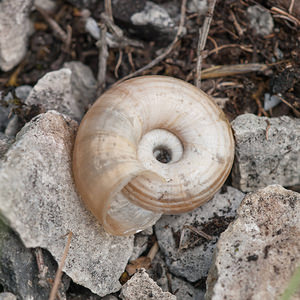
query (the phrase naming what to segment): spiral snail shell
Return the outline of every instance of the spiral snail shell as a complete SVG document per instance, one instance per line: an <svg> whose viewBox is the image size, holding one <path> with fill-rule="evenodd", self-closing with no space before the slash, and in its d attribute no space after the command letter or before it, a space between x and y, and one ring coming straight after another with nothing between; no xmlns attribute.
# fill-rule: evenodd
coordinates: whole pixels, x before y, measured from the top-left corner
<svg viewBox="0 0 300 300"><path fill-rule="evenodd" d="M126 235L135 233L151 225L160 217L161 213L176 214L192 210L210 199L224 183L231 169L234 155L234 142L230 126L223 113L206 94L190 84L178 79L162 76L142 76L124 82L111 88L97 100L84 117L79 128L74 146L73 171L77 189L86 205L103 225L106 231L115 235Z"/></svg>

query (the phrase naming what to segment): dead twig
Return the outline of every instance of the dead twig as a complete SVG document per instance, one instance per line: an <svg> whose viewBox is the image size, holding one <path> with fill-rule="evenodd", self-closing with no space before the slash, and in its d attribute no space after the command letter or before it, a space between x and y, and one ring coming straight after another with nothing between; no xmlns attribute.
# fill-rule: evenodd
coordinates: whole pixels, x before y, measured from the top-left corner
<svg viewBox="0 0 300 300"><path fill-rule="evenodd" d="M252 94L252 98L255 100L258 107L258 116L261 116L262 114L267 117L268 117L268 115L264 109L260 100L260 95L262 94L264 87L263 83L259 84L258 88L254 94Z"/></svg>
<svg viewBox="0 0 300 300"><path fill-rule="evenodd" d="M102 13L101 16L101 21L106 25L108 29L111 33L111 35L108 34L106 37L107 39L107 43L110 47L111 48L125 48L128 46L136 47L139 48L143 48L144 46L142 42L132 39L126 37L123 32L121 28L119 28L107 14L108 13Z"/></svg>
<svg viewBox="0 0 300 300"><path fill-rule="evenodd" d="M214 41L216 40L209 36L207 37L214 45L215 49L217 49L216 55L217 54L218 56L218 45L216 41Z"/></svg>
<svg viewBox="0 0 300 300"><path fill-rule="evenodd" d="M291 14L292 14L293 9L294 5L294 0L291 0L288 11L290 15Z"/></svg>
<svg viewBox="0 0 300 300"><path fill-rule="evenodd" d="M300 111L299 111L291 104L283 98L277 94L277 95L281 101L291 108L297 117L300 117Z"/></svg>
<svg viewBox="0 0 300 300"><path fill-rule="evenodd" d="M151 262L154 258L159 249L159 246L157 241L155 241L155 242L149 251L147 255L147 257L151 258L150 259Z"/></svg>
<svg viewBox="0 0 300 300"><path fill-rule="evenodd" d="M68 36L66 32L62 29L58 23L48 15L46 11L45 11L41 8L39 6L35 5L37 11L42 15L45 20L49 25L53 31L54 35L59 39L65 44L67 44L68 40Z"/></svg>
<svg viewBox="0 0 300 300"><path fill-rule="evenodd" d="M98 74L97 79L98 85L97 94L99 97L105 88L106 78L107 63L108 53L108 49L106 41L106 36L107 28L105 24L101 24L101 38L96 44L99 49L98 70Z"/></svg>
<svg viewBox="0 0 300 300"><path fill-rule="evenodd" d="M149 63L143 67L132 73L124 77L115 83L116 84L117 84L123 81L141 74L145 71L153 67L159 63L172 52L173 49L176 44L181 36L182 32L183 32L185 16L186 8L186 4L187 0L182 0L181 9L180 23L175 37L172 43L166 48L164 52Z"/></svg>
<svg viewBox="0 0 300 300"><path fill-rule="evenodd" d="M230 14L233 20L233 23L240 37L242 37L244 32L244 31L240 25L239 24L237 20L235 15L232 10L230 10Z"/></svg>
<svg viewBox="0 0 300 300"><path fill-rule="evenodd" d="M49 300L55 300L56 295L59 287L60 281L61 283L62 270L65 263L65 261L67 257L71 241L72 236L72 232L70 231L68 234L68 239L64 250L63 255L59 264L58 270L57 270L53 286L52 287L51 292L49 298Z"/></svg>
<svg viewBox="0 0 300 300"><path fill-rule="evenodd" d="M210 4L209 5L207 14L205 18L203 26L199 29L199 37L197 50L197 54L196 75L194 85L199 88L201 87L201 77L202 59L203 61L202 53L204 50L210 26L212 19L213 14L216 1L217 0L210 0Z"/></svg>
<svg viewBox="0 0 300 300"><path fill-rule="evenodd" d="M300 26L300 20L299 20L295 17L289 13L288 13L281 9L276 7L273 7L272 6L271 11L274 15L274 17L279 17L284 18L295 24L296 26ZM279 15L279 16L274 14L278 13Z"/></svg>
<svg viewBox="0 0 300 300"><path fill-rule="evenodd" d="M111 0L105 0L105 11L109 18L113 21L113 16L112 9Z"/></svg>
<svg viewBox="0 0 300 300"><path fill-rule="evenodd" d="M271 125L269 121L270 120L266 120L267 125L265 135L267 141L268 139L268 135L269 129Z"/></svg>
<svg viewBox="0 0 300 300"><path fill-rule="evenodd" d="M38 277L39 279L38 284L43 287L48 287L48 283L46 277L47 271L48 273L48 268L44 263L43 255L42 253L42 249L38 247L38 248L35 249L35 254L37 262L38 270L39 272Z"/></svg>
<svg viewBox="0 0 300 300"><path fill-rule="evenodd" d="M244 51L251 53L253 53L253 49L251 47L243 46L245 45L235 44L227 44L220 46L217 48L213 49L209 51L208 50L207 56L212 55L210 54L218 53L218 51L228 48L233 48L238 47ZM259 53L259 51L256 52Z"/></svg>
<svg viewBox="0 0 300 300"><path fill-rule="evenodd" d="M119 78L118 71L121 64L122 62L123 52L120 48L119 53L119 55L117 63L114 70L114 74L116 78Z"/></svg>
<svg viewBox="0 0 300 300"><path fill-rule="evenodd" d="M189 225L184 225L182 229L179 244L179 250L185 249L186 248L190 246L190 247L195 244L200 240L200 238L193 242L193 244L189 245L182 245L183 241L184 233L185 233L185 229L189 229L191 231L195 233L201 237L202 237L208 240L212 240L213 238L213 237L207 234L201 230L198 229L193 226Z"/></svg>
<svg viewBox="0 0 300 300"><path fill-rule="evenodd" d="M201 230L198 229L193 226L189 225L185 225L184 228L187 228L193 232L204 238L208 240L212 240L213 238L213 237L207 234Z"/></svg>

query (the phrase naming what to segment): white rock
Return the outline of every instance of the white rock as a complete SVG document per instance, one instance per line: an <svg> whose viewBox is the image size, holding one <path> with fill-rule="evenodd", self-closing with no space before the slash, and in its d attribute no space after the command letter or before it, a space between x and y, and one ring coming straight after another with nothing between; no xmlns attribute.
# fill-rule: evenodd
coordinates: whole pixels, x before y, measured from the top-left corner
<svg viewBox="0 0 300 300"><path fill-rule="evenodd" d="M272 185L250 194L245 197L238 211L238 218L222 233L215 250L214 261L207 280L207 289L206 299L218 300L223 299L238 299L267 300L280 299L280 296L286 288L293 273L300 264L300 193L289 191L277 185ZM300 289L298 292L293 299L300 299Z"/></svg>
<svg viewBox="0 0 300 300"><path fill-rule="evenodd" d="M176 297L168 292L163 292L161 288L150 278L145 269L140 269L122 288L120 298L124 300L151 300L155 299L166 300L176 300Z"/></svg>
<svg viewBox="0 0 300 300"><path fill-rule="evenodd" d="M136 13L131 16L131 20L134 25L151 25L159 28L163 28L174 27L175 25L173 21L170 17L166 10L160 6L150 1L147 1L144 10L140 12Z"/></svg>
<svg viewBox="0 0 300 300"><path fill-rule="evenodd" d="M4 0L0 2L0 68L4 71L9 71L21 61L25 55L27 50L27 43L29 37L33 31L33 27L28 17L33 4L33 0Z"/></svg>
<svg viewBox="0 0 300 300"><path fill-rule="evenodd" d="M278 118L273 118L259 117L252 114L245 114L237 117L232 123L236 144L235 160L233 168L233 185L245 192L249 192L271 184L279 184L285 186L290 186L300 184L300 119L295 119L285 116Z"/></svg>
<svg viewBox="0 0 300 300"><path fill-rule="evenodd" d="M189 281L194 282L204 277L206 277L211 264L214 249L220 233L225 230L230 222L234 219L236 210L244 196L241 192L229 186L226 193L219 193L215 195L213 199L191 212L178 215L165 215L156 223L155 230L160 248L165 255L167 264L169 269L174 275L184 277ZM188 228L184 229L184 225L190 225L212 236L212 240L210 241L196 234L191 232ZM181 250L179 248L179 242L183 229L184 231Z"/></svg>
<svg viewBox="0 0 300 300"><path fill-rule="evenodd" d="M88 17L85 22L85 29L94 39L99 40L101 36L100 29L98 25L98 24L94 18L90 17Z"/></svg>
<svg viewBox="0 0 300 300"><path fill-rule="evenodd" d="M101 296L118 291L121 286L118 279L124 270L133 248L133 237L115 237L104 232L103 228L85 208L75 191L71 169L71 153L77 125L74 121L54 111L50 111L35 118L18 133L16 141L11 147L0 162L0 212L19 235L26 247L41 247L49 250L56 260L60 261L66 242L66 234L72 230L73 235L64 270L75 282L88 288L95 293Z"/></svg>

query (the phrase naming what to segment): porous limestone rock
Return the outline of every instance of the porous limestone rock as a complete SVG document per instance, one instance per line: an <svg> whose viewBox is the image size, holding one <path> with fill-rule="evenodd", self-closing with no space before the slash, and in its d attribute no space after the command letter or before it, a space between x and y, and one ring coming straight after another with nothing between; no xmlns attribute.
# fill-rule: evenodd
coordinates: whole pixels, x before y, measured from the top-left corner
<svg viewBox="0 0 300 300"><path fill-rule="evenodd" d="M140 269L122 288L120 296L122 300L150 300L154 299L167 300L176 300L176 296L175 296L168 292L163 292L161 288L150 278L145 269Z"/></svg>
<svg viewBox="0 0 300 300"><path fill-rule="evenodd" d="M0 68L4 71L9 71L19 63L24 57L26 53L27 49L27 45L29 37L33 31L33 27L31 22L29 19L29 14L33 4L33 0L2 0L0 3Z"/></svg>
<svg viewBox="0 0 300 300"><path fill-rule="evenodd" d="M49 250L56 260L60 262L67 240L66 235L70 230L73 234L64 270L75 282L88 288L95 293L101 296L118 291L120 287L119 278L124 270L133 248L133 237L116 237L106 233L103 228L86 209L75 190L71 171L72 149L75 135L77 128L77 123L55 111L50 111L36 117L26 124L16 137L16 141L6 153L0 163L0 212L7 222L19 235L26 247L41 247Z"/></svg>
<svg viewBox="0 0 300 300"><path fill-rule="evenodd" d="M96 90L96 81L90 69L86 66L79 62L70 62L64 65L67 66L57 71L49 72L41 78L33 88L25 102L28 105L36 105L40 107L41 111L56 110L61 113L65 114L76 120L80 120L91 102L95 100Z"/></svg>
<svg viewBox="0 0 300 300"><path fill-rule="evenodd" d="M165 256L167 265L169 269L174 275L184 277L189 281L194 282L206 276L210 267L214 249L217 241L221 232L225 230L230 222L234 219L236 210L244 196L243 193L231 187L228 187L226 192L216 194L211 200L191 212L178 215L163 215L161 219L155 224L155 231L160 248ZM191 226L197 230L201 230L212 237L211 241L197 234L185 226Z"/></svg>
<svg viewBox="0 0 300 300"><path fill-rule="evenodd" d="M207 290L206 299L218 300L223 299L239 299L268 300L279 299L288 284L293 273L300 263L300 194L285 189L278 185L273 185L249 194L244 199L239 207L237 220L231 223L226 231L222 233L215 250L214 261L207 280ZM297 294L292 299L300 299L300 289Z"/></svg>
<svg viewBox="0 0 300 300"><path fill-rule="evenodd" d="M279 184L283 186L291 186L300 184L300 119L294 119L287 116L276 118L259 117L252 114L245 114L237 117L232 123L236 143L235 154L235 158L232 177L234 186L245 192L255 191L256 189L267 186L271 184Z"/></svg>

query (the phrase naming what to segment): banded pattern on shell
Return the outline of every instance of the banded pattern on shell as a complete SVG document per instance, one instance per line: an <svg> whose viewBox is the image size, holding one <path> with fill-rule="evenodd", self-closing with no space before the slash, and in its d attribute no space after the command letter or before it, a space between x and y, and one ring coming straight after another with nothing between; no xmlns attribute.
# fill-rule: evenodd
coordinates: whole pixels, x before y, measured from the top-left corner
<svg viewBox="0 0 300 300"><path fill-rule="evenodd" d="M73 169L76 187L86 205L109 233L117 235L133 234L151 225L160 217L161 213L175 214L190 211L212 198L225 181L231 170L234 154L234 142L230 126L223 113L206 94L190 84L178 79L162 76L142 76L124 82L111 88L98 99L84 117L79 128L74 146Z"/></svg>

